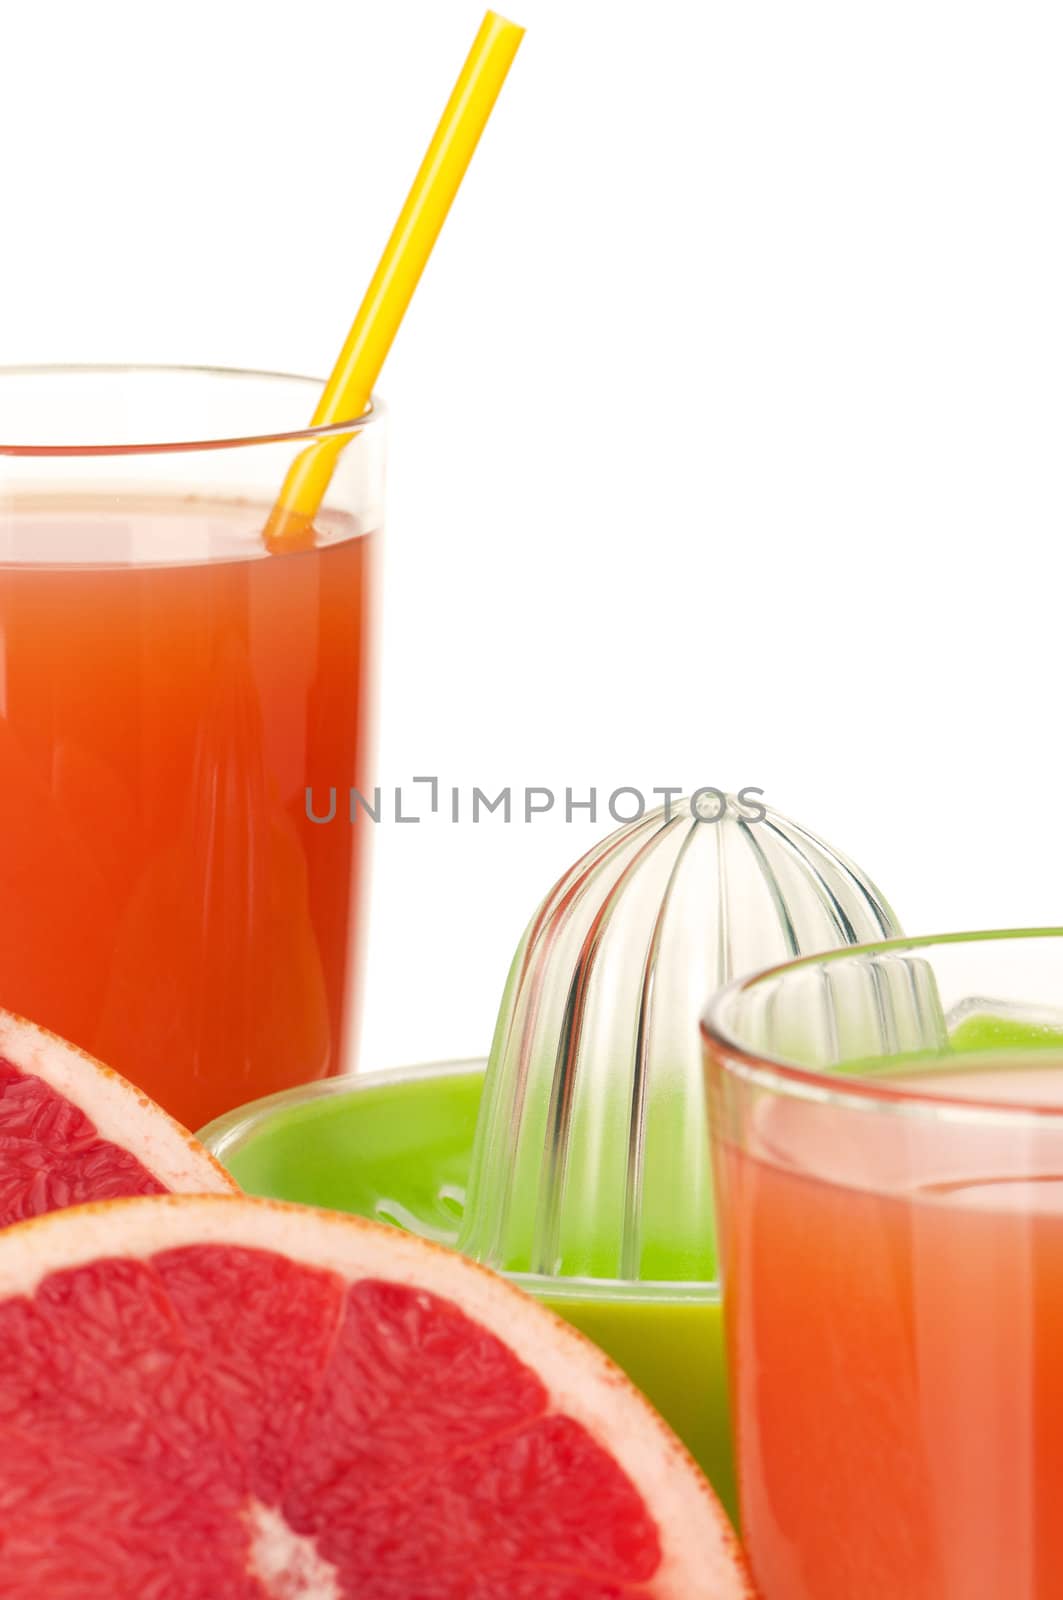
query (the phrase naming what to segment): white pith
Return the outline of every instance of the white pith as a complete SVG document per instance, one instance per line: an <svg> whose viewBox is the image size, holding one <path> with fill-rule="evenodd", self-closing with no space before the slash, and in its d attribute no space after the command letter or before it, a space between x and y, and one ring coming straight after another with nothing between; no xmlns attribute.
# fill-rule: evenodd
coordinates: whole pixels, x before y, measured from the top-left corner
<svg viewBox="0 0 1063 1600"><path fill-rule="evenodd" d="M233 1196L154 1196L100 1203L43 1216L0 1233L0 1298L31 1294L47 1275L105 1257L143 1258L178 1247L214 1243L272 1251L352 1281L368 1277L421 1289L456 1302L466 1314L500 1337L541 1379L551 1398L551 1409L577 1419L610 1452L638 1488L659 1526L664 1561L650 1588L656 1600L746 1600L752 1593L736 1569L733 1540L724 1513L682 1446L619 1370L587 1339L498 1277L445 1249L361 1219L280 1203Z"/></svg>
<svg viewBox="0 0 1063 1600"><path fill-rule="evenodd" d="M217 1161L165 1112L129 1082L76 1047L33 1024L0 1009L0 1056L27 1074L36 1076L85 1113L102 1138L131 1152L158 1181L175 1193L232 1193L237 1187Z"/></svg>
<svg viewBox="0 0 1063 1600"><path fill-rule="evenodd" d="M249 1570L260 1582L270 1600L343 1600L338 1574L335 1568L319 1554L312 1539L294 1533L278 1511L255 1500L249 1507L246 1518L251 1531Z"/></svg>

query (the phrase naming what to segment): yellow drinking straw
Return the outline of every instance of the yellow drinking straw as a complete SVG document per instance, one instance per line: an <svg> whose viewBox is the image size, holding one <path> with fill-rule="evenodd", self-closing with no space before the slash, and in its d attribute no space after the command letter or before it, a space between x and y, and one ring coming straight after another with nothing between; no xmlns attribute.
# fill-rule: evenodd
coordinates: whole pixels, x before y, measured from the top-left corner
<svg viewBox="0 0 1063 1600"><path fill-rule="evenodd" d="M494 13L487 12L311 421L314 427L349 421L363 416L383 364L522 40L524 29ZM310 542L315 518L348 435L340 435L310 444L292 463L265 530L266 543L275 551L296 549Z"/></svg>

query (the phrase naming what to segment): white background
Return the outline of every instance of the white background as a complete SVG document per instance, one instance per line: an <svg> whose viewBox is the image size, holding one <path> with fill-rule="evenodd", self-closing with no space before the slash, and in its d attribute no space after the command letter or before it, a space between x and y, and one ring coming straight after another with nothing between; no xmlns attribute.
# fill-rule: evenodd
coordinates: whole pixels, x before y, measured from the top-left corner
<svg viewBox="0 0 1063 1600"><path fill-rule="evenodd" d="M459 787L748 784L856 857L884 887L910 931L1062 920L1059 677L1063 384L1063 15L1052 2L784 0L520 0L529 35L380 385L392 412L380 779L392 785L429 772ZM0 0L0 359L155 359L327 371L481 15L475 0L202 0L27 4ZM537 899L602 827L486 823L378 828L364 1065L485 1052L510 953Z"/></svg>

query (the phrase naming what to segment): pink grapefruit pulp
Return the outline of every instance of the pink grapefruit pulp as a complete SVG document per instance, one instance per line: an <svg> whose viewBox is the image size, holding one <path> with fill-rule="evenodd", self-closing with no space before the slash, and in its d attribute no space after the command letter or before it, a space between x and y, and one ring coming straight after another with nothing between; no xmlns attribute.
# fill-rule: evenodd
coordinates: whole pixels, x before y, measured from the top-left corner
<svg viewBox="0 0 1063 1600"><path fill-rule="evenodd" d="M237 1186L202 1146L148 1098L114 1072L51 1033L0 1010L0 1227L49 1211L96 1199L173 1192L232 1192Z"/></svg>
<svg viewBox="0 0 1063 1600"><path fill-rule="evenodd" d="M0 1235L0 1584L5 1600L470 1600L739 1600L753 1593L723 1512L697 1468L649 1406L595 1347L521 1293L450 1252L359 1219L239 1197L161 1196L90 1205L23 1223Z"/></svg>

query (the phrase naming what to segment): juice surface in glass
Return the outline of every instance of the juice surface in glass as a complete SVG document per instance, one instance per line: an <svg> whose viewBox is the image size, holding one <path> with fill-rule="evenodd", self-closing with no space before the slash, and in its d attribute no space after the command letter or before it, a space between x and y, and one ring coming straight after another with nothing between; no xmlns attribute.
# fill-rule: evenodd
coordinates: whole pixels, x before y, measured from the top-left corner
<svg viewBox="0 0 1063 1600"><path fill-rule="evenodd" d="M764 981L742 1022L800 1041L806 1055L837 1048L837 1035L854 1026L903 1035L914 1013L903 1008L921 984L924 1033L939 1035L935 1046L834 1064L830 1075L806 1080L762 1057L732 1055L716 1036L708 1048L726 1327L742 1524L760 1591L767 1600L1051 1600L1063 1594L1063 1524L1057 1511L1063 1476L1063 1040L1059 1005L1016 1004L1022 940L1014 940L1006 975L994 980L982 951L958 1002L949 995L959 954L904 956L806 969L803 993L797 964ZM1054 948L1063 977L1063 939Z"/></svg>
<svg viewBox="0 0 1063 1600"><path fill-rule="evenodd" d="M340 1069L352 1030L362 828L349 826L344 803L327 827L308 820L305 789L365 789L375 531L336 511L322 515L314 547L285 554L266 553L261 534L270 503L129 489L118 496L95 492L9 494L0 525L0 1003L63 1034L118 1069L193 1127L240 1101Z"/></svg>

